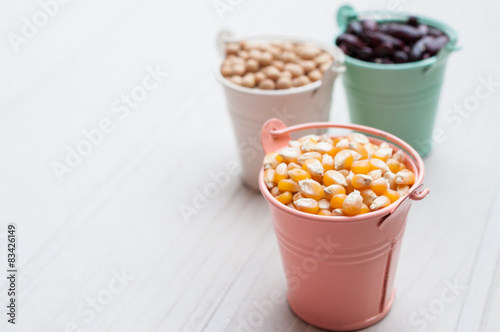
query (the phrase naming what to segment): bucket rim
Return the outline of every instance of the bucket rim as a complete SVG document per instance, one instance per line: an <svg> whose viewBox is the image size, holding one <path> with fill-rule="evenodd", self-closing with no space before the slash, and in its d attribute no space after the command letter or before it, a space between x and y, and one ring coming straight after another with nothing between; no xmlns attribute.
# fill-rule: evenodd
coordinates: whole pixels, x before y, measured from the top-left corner
<svg viewBox="0 0 500 332"><path fill-rule="evenodd" d="M379 210L353 216L324 216L302 212L291 208L281 203L272 196L264 181L264 170L262 167L259 173L259 187L262 194L269 204L288 214L292 215L296 217L301 217L305 222L340 223L361 223L370 220L384 218L392 213L401 205L402 201L408 199L412 190L423 184L423 176L419 182L415 182L409 189L408 193L386 207ZM416 180L417 180L421 177L418 176L421 171L425 175L425 170L420 170L418 167L416 162L404 149L400 148L404 154L406 163L409 163L414 171ZM390 144L393 148L397 146L391 142L387 142L378 137L367 137L371 142L375 141L376 143L383 142Z"/></svg>
<svg viewBox="0 0 500 332"><path fill-rule="evenodd" d="M287 42L311 44L320 48L324 51L328 52L334 59L332 65L334 67L340 68L344 65L346 56L337 45L320 41L303 36L273 35L255 35L251 36L226 38L225 42L252 41L283 41ZM300 87L294 87L286 89L276 90L268 90L244 87L233 83L224 77L220 72L221 65L224 60L224 56L220 54L220 58L215 65L214 70L214 74L216 78L223 86L239 92L253 95L272 96L283 96L302 93L315 90L321 87L323 79L317 81Z"/></svg>
<svg viewBox="0 0 500 332"><path fill-rule="evenodd" d="M435 64L438 60L439 52L437 54L427 59L412 62L396 64L386 64L369 62L357 59L345 54L345 64L355 65L361 67L376 70L387 70L392 71L424 68ZM439 20L425 16L418 15L419 22L423 23L431 27L436 28L444 32L449 37L449 42L442 48L447 48L450 42L456 43L458 35L455 29L449 25ZM377 22L404 22L410 16L414 16L416 15L405 12L399 12L395 14L391 14L392 18L373 19ZM384 11L364 11L358 13L361 18L370 15L375 15ZM338 36L345 32L347 26L343 28L341 27L338 34L334 38L333 43L334 45Z"/></svg>

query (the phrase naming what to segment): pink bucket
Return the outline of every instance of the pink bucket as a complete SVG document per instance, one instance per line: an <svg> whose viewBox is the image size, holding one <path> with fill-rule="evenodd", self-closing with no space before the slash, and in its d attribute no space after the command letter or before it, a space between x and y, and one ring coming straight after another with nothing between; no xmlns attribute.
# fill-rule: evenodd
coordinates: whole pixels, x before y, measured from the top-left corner
<svg viewBox="0 0 500 332"><path fill-rule="evenodd" d="M415 173L416 181L407 194L386 208L365 214L350 217L338 216L322 216L307 214L290 208L278 202L271 194L265 185L263 178L263 169L260 173L259 182L261 191L270 206L274 228L287 278L288 290L287 296L290 307L301 319L315 326L325 329L344 331L359 329L375 324L387 315L393 302L395 294L393 287L395 273L408 213L411 205L411 200L421 200L429 193L428 189L423 190L424 166L422 159L412 147L397 137L381 130L359 125L323 123L309 123L288 127L279 119L271 119L264 124L261 133L261 140L266 153L276 152L287 146L291 132L308 129L321 128L344 128L370 134L389 141L394 149L398 146L404 150L407 167ZM368 138L375 143L381 143L379 138Z"/></svg>

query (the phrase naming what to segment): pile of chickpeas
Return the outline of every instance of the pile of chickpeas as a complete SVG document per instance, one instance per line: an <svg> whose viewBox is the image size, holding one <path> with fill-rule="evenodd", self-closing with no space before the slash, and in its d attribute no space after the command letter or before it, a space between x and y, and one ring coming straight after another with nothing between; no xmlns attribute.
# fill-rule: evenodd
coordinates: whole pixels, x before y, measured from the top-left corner
<svg viewBox="0 0 500 332"><path fill-rule="evenodd" d="M388 206L407 194L415 181L415 174L407 168L404 153L400 150L395 152L385 141L379 145L372 143L364 134L353 133L345 137L337 137L310 135L289 142L289 146L278 152L267 154L264 159L264 183L277 201L291 208L307 213L328 216L353 216L378 210Z"/></svg>
<svg viewBox="0 0 500 332"><path fill-rule="evenodd" d="M314 45L303 43L279 42L259 42L242 41L226 44L226 57L221 66L220 71L223 76L234 84L249 88L255 88L267 90L284 89L303 86L321 80L324 73L332 63L333 57L327 52Z"/></svg>

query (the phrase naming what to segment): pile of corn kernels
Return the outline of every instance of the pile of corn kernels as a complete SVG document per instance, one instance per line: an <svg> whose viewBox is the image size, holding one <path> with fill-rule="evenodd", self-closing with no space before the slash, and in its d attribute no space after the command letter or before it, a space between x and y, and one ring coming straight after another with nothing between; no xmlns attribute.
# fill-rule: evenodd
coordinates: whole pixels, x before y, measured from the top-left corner
<svg viewBox="0 0 500 332"><path fill-rule="evenodd" d="M290 141L288 146L278 153L267 154L264 159L264 181L273 196L280 202L291 208L307 213L328 216L351 216L378 210L386 207L408 193L415 180L415 174L406 167L404 156L401 150L394 153L392 148L386 142L379 145L371 143L365 135L358 133L353 133L346 137L337 137L310 135L305 136L295 141Z"/></svg>
<svg viewBox="0 0 500 332"><path fill-rule="evenodd" d="M332 55L313 45L286 42L278 43L254 42L242 41L238 43L227 43L226 48L226 57L220 69L222 75L235 84L249 88L255 88L269 90L290 88L303 86L322 79L323 74L333 61Z"/></svg>

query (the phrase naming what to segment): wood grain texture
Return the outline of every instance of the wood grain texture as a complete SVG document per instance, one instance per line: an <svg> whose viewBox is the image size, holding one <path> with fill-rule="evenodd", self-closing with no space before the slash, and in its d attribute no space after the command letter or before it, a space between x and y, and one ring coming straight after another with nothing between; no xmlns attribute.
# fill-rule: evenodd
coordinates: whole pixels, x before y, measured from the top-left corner
<svg viewBox="0 0 500 332"><path fill-rule="evenodd" d="M14 328L0 318L0 331L78 331L129 331L320 331L297 318L285 302L285 280L268 208L261 196L242 186L237 175L228 175L227 184L195 215L186 220L178 210L183 203L191 205L196 192L212 182L213 173L227 172L228 165L240 162L222 90L212 74L216 63L215 36L221 28L230 28L239 35L268 34L302 35L330 42L337 31L334 15L340 3L329 1L242 1L220 19L211 0L191 2L149 0L91 1L61 4L58 13L15 53L7 34L21 32L24 17L30 18L42 8L37 1L4 3L1 11L0 78L0 248L5 248L7 223L14 222L19 225L19 324ZM500 45L484 31L499 31L499 2L478 1L471 2L395 1L399 9L444 20L457 29L463 50L450 57L436 123L446 137L426 160L425 184L432 192L425 200L413 204L402 248L396 279L397 296L392 311L383 321L365 331L500 331L500 176L498 172L500 132L500 86L493 86L489 96L452 122L449 117L454 105L463 105L485 78L500 82ZM115 127L60 183L51 166L54 161L63 162L68 148L73 148L105 118ZM169 75L128 113L114 112L115 101L141 83L149 69L158 67ZM460 285L456 298L423 323L415 323L421 309L431 308L451 282ZM342 83L337 80L331 117L336 123L349 121ZM356 1L358 9L392 8L394 1ZM89 312L89 299L112 294L105 304ZM7 279L0 278L0 303L6 299ZM120 283L114 282L121 273L129 277ZM7 265L2 257L0 267L5 270Z"/></svg>

